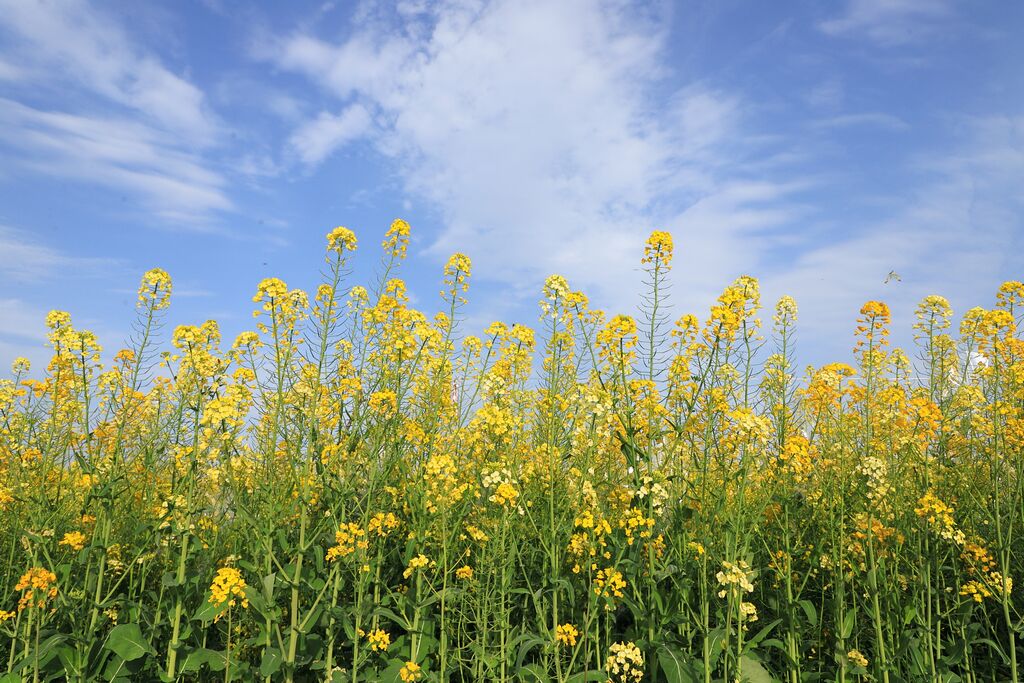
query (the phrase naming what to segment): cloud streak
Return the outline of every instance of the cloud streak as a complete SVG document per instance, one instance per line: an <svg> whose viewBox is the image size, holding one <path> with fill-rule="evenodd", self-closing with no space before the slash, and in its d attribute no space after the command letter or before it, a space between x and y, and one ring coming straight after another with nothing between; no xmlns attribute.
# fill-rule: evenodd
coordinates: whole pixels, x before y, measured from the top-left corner
<svg viewBox="0 0 1024 683"><path fill-rule="evenodd" d="M33 284L57 275L61 271L72 271L80 275L105 271L120 264L119 260L108 258L95 258L71 256L30 239L20 232L0 224L0 251L4 256L0 261L0 275L6 282L22 284Z"/></svg>
<svg viewBox="0 0 1024 683"><path fill-rule="evenodd" d="M197 86L168 69L156 55L135 44L118 20L83 2L50 3L0 0L0 36L6 37L0 60L12 75L13 86L0 101L0 143L16 153L11 161L30 171L105 186L137 195L146 210L164 221L181 226L208 226L216 213L234 208L227 194L227 180L206 158L223 138L224 129ZM60 92L61 108L32 105L35 94L49 91Z"/></svg>
<svg viewBox="0 0 1024 683"><path fill-rule="evenodd" d="M954 15L951 3L947 0L848 0L845 9L839 16L820 22L818 28L827 34L842 37L865 37L871 41L886 46L893 46L918 43L935 35Z"/></svg>

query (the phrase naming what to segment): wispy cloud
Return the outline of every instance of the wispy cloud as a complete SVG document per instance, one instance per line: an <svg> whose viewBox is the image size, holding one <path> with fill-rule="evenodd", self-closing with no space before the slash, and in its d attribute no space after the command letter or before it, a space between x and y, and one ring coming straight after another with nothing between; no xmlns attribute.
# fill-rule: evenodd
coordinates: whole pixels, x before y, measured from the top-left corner
<svg viewBox="0 0 1024 683"><path fill-rule="evenodd" d="M0 0L0 36L5 37L0 57L19 78L0 103L0 143L15 151L10 162L40 173L108 186L135 194L143 200L145 208L166 221L190 225L206 223L213 213L231 208L224 177L207 159L202 150L214 147L223 135L223 126L208 107L201 89L166 67L156 55L135 43L117 18L83 2L56 3L10 0ZM30 103L40 92L60 92L60 106L41 107Z"/></svg>
<svg viewBox="0 0 1024 683"><path fill-rule="evenodd" d="M79 86L142 114L155 125L184 137L189 145L204 145L214 141L220 123L207 107L202 91L189 81L170 71L156 56L134 43L115 15L110 15L81 0L53 3L36 0L0 0L0 29L10 37L7 59L17 62L19 67L52 86L54 82Z"/></svg>
<svg viewBox="0 0 1024 683"><path fill-rule="evenodd" d="M312 166L318 165L332 153L346 144L361 137L368 132L371 122L369 115L361 105L357 104L348 107L337 116L322 111L318 117L303 124L291 137L289 141L291 147L304 164Z"/></svg>
<svg viewBox="0 0 1024 683"><path fill-rule="evenodd" d="M97 274L108 271L121 263L115 259L73 256L43 244L12 228L0 225L0 253L4 254L0 261L0 275L6 282L19 284L34 283L52 277L61 272L74 272L79 275Z"/></svg>
<svg viewBox="0 0 1024 683"><path fill-rule="evenodd" d="M46 311L36 308L17 298L0 298L0 336L7 336L37 342L45 340L45 321Z"/></svg>
<svg viewBox="0 0 1024 683"><path fill-rule="evenodd" d="M847 0L844 11L838 16L819 23L819 28L827 34L849 37L865 37L874 42L885 45L896 45L914 43L927 39L943 27L954 14L953 8L949 0Z"/></svg>
<svg viewBox="0 0 1024 683"><path fill-rule="evenodd" d="M135 193L150 212L166 221L188 227L205 226L211 211L231 209L232 203L225 192L226 180L194 154L180 148L176 137L132 119L81 115L33 108L8 99L0 98L0 142L20 151L20 165L40 173L73 179Z"/></svg>
<svg viewBox="0 0 1024 683"><path fill-rule="evenodd" d="M898 131L907 130L911 127L906 121L896 116L881 112L865 112L861 113L849 113L816 120L811 124L817 128L873 127Z"/></svg>

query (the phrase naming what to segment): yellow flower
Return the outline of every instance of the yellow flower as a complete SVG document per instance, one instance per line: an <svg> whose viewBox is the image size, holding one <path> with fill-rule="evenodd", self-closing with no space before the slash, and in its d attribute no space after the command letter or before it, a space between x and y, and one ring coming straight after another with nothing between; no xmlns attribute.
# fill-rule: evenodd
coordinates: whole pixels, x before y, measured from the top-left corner
<svg viewBox="0 0 1024 683"><path fill-rule="evenodd" d="M286 296L287 292L287 285L281 280L277 278L266 278L259 283L257 289L257 293L253 298L253 303L258 303L266 299L280 299Z"/></svg>
<svg viewBox="0 0 1024 683"><path fill-rule="evenodd" d="M409 579L416 570L426 567L432 564L430 560L424 554L419 554L419 555L411 559L407 567L403 573L404 578Z"/></svg>
<svg viewBox="0 0 1024 683"><path fill-rule="evenodd" d="M16 375L27 373L31 367L31 363L27 358L21 357L16 357L12 363L12 372Z"/></svg>
<svg viewBox="0 0 1024 683"><path fill-rule="evenodd" d="M565 306L567 300L572 293L567 280L561 275L554 274L548 277L545 281L543 288L543 293L544 297L540 302L540 306L544 315L560 315L561 307Z"/></svg>
<svg viewBox="0 0 1024 683"><path fill-rule="evenodd" d="M155 310L163 310L169 306L172 289L172 282L170 277L164 269L156 268L148 271L144 274L138 291L138 304L143 307L151 306Z"/></svg>
<svg viewBox="0 0 1024 683"><path fill-rule="evenodd" d="M600 350L600 358L611 366L617 367L621 364L627 372L635 356L634 348L637 344L637 328L635 320L629 315L616 315L597 333L597 340Z"/></svg>
<svg viewBox="0 0 1024 683"><path fill-rule="evenodd" d="M328 246L328 250L336 253L340 255L345 251L354 252L357 247L357 239L355 234L352 230L340 226L335 228L327 234Z"/></svg>
<svg viewBox="0 0 1024 683"><path fill-rule="evenodd" d="M494 492L489 498L490 501L502 506L515 506L518 499L519 493L513 485L507 482L502 482L495 488Z"/></svg>
<svg viewBox="0 0 1024 683"><path fill-rule="evenodd" d="M740 607L741 616L744 620L752 622L757 621L758 617L756 606L752 603L748 602L741 602Z"/></svg>
<svg viewBox="0 0 1024 683"><path fill-rule="evenodd" d="M247 608L249 604L244 592L247 585L238 569L231 567L224 567L218 570L210 586L210 594L209 602L218 605L227 604L229 608L236 605L236 598L241 598L241 604L243 608Z"/></svg>
<svg viewBox="0 0 1024 683"><path fill-rule="evenodd" d="M614 568L605 568L598 571L597 575L594 581L594 591L596 595L608 598L619 598L623 597L623 589L628 585L620 571Z"/></svg>
<svg viewBox="0 0 1024 683"><path fill-rule="evenodd" d="M716 577L718 583L724 587L719 593L719 597L725 597L727 591L734 590L738 592L752 592L754 588L752 581L755 574L744 561L741 560L734 564L728 561L722 561L723 571L717 572Z"/></svg>
<svg viewBox="0 0 1024 683"><path fill-rule="evenodd" d="M401 524L398 519L392 512L386 513L376 513L369 521L367 531L380 537L386 537Z"/></svg>
<svg viewBox="0 0 1024 683"><path fill-rule="evenodd" d="M643 656L639 648L632 642L626 643L618 642L611 645L606 663L606 667L610 680L622 683L628 682L639 683L643 677Z"/></svg>
<svg viewBox="0 0 1024 683"><path fill-rule="evenodd" d="M22 576L15 587L15 591L24 591L19 601L19 612L27 607L44 607L47 600L55 598L58 592L56 584L56 574L44 568L31 568Z"/></svg>
<svg viewBox="0 0 1024 683"><path fill-rule="evenodd" d="M11 611L0 610L0 623L3 623L14 618L16 615L16 613Z"/></svg>
<svg viewBox="0 0 1024 683"><path fill-rule="evenodd" d="M66 545L75 551L79 551L83 549L86 541L86 536L80 531L66 532L58 545Z"/></svg>
<svg viewBox="0 0 1024 683"><path fill-rule="evenodd" d="M557 625L555 635L556 643L567 646L576 646L579 632L574 625L567 623L565 624Z"/></svg>
<svg viewBox="0 0 1024 683"><path fill-rule="evenodd" d="M367 634L367 640L371 649L376 652L387 650L391 643L391 639L389 634L380 628L372 631Z"/></svg>
<svg viewBox="0 0 1024 683"><path fill-rule="evenodd" d="M774 319L776 326L780 328L787 327L796 321L798 313L798 309L796 301L790 296L784 295L778 301L776 307L776 313Z"/></svg>
<svg viewBox="0 0 1024 683"><path fill-rule="evenodd" d="M858 650L854 649L847 652L847 657L854 666L867 667L869 663L868 659Z"/></svg>
<svg viewBox="0 0 1024 683"><path fill-rule="evenodd" d="M361 528L356 524L352 523L342 523L335 534L336 545L330 548L326 555L326 560L331 561L351 555L358 549L362 550L368 548L368 543L366 540L366 531Z"/></svg>
<svg viewBox="0 0 1024 683"><path fill-rule="evenodd" d="M422 678L422 671L420 666L414 662L408 660L400 670L400 677L403 683L408 683L421 680Z"/></svg>
<svg viewBox="0 0 1024 683"><path fill-rule="evenodd" d="M458 567L455 573L456 577L463 580L468 580L473 578L474 572L473 567L466 565Z"/></svg>
<svg viewBox="0 0 1024 683"><path fill-rule="evenodd" d="M368 399L368 406L371 412L375 413L383 417L390 417L396 413L398 400L396 395L393 391L387 390L382 391L373 392Z"/></svg>
<svg viewBox="0 0 1024 683"><path fill-rule="evenodd" d="M69 327L71 323L71 318L69 313L62 311L52 310L47 314L46 321L46 325L51 331L55 331L61 328Z"/></svg>
<svg viewBox="0 0 1024 683"><path fill-rule="evenodd" d="M405 258L409 241L410 227L408 223L401 219L395 219L391 224L385 236L382 246L385 250L392 258L403 259Z"/></svg>
<svg viewBox="0 0 1024 683"><path fill-rule="evenodd" d="M984 599L992 596L991 591L981 582L977 580L970 580L961 587L959 594L964 597L967 597L978 603L982 603Z"/></svg>
<svg viewBox="0 0 1024 683"><path fill-rule="evenodd" d="M641 261L642 264L652 264L657 268L662 268L667 271L671 268L671 263L673 256L673 240L671 234L664 231L655 231L650 234L645 244L644 255Z"/></svg>

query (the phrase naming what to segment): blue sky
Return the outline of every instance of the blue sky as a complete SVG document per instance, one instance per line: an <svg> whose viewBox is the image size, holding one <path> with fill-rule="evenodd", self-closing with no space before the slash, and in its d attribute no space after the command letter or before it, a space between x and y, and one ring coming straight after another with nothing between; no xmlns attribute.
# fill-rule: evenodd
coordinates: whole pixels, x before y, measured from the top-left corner
<svg viewBox="0 0 1024 683"><path fill-rule="evenodd" d="M644 3L605 1L245 3L220 0L157 3L0 0L0 363L20 355L45 360L43 318L51 308L65 309L115 351L129 331L137 279L148 267L164 267L176 281L170 324L220 320L227 338L251 325L251 296L261 278L277 275L293 286L315 287L326 232L337 224L353 228L362 240L357 277L370 278L384 229L398 215L412 224L415 237L404 274L419 306L436 310L441 267L451 251L466 251L475 265L467 332L496 319L534 323L541 282L556 271L610 312L630 312L641 284L636 264L651 229L668 229L675 236L674 313L704 312L723 287L741 273L760 277L766 309L784 292L799 302L801 359L815 363L848 359L857 310L866 299L883 298L894 308L897 340L908 344L913 307L926 294L943 293L960 313L974 305L990 306L1000 281L1023 278L1024 191L1024 3L911 0ZM884 284L892 269L903 279Z"/></svg>

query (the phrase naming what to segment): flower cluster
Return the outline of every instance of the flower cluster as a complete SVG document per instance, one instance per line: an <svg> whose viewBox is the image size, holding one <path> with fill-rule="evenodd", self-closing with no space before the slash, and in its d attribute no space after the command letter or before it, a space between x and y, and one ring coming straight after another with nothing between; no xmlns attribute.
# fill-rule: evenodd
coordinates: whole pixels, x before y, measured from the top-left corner
<svg viewBox="0 0 1024 683"><path fill-rule="evenodd" d="M577 645L577 639L580 634L578 630L574 625L566 623L558 625L555 630L555 639L558 644L571 647Z"/></svg>
<svg viewBox="0 0 1024 683"><path fill-rule="evenodd" d="M366 531L355 523L342 523L335 533L335 545L328 549L325 559L330 562L353 554L357 550L363 550L367 548Z"/></svg>
<svg viewBox="0 0 1024 683"><path fill-rule="evenodd" d="M46 606L47 601L56 598L58 591L56 583L57 577L53 572L44 568L34 567L25 572L15 586L15 591L22 591L18 606L19 611L29 607L42 608Z"/></svg>
<svg viewBox="0 0 1024 683"><path fill-rule="evenodd" d="M240 599L242 608L246 608L250 605L245 593L247 585L239 570L233 567L222 567L217 572L209 588L210 592L209 602L218 605L226 605L230 607L236 606L236 599Z"/></svg>
<svg viewBox="0 0 1024 683"><path fill-rule="evenodd" d="M643 670L644 660L641 650L633 643L615 642L609 649L609 655L606 662L606 670L611 680L620 683L639 683L643 678Z"/></svg>

